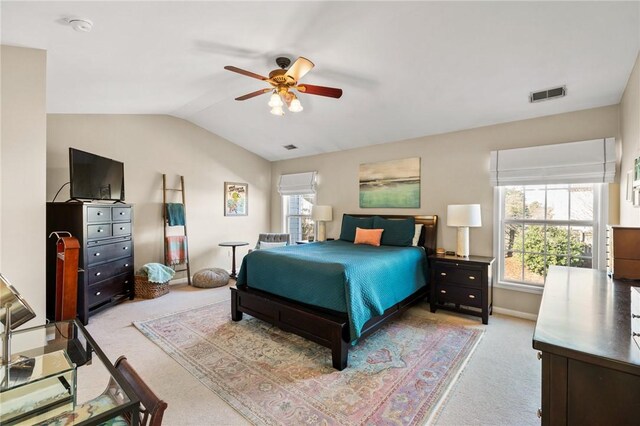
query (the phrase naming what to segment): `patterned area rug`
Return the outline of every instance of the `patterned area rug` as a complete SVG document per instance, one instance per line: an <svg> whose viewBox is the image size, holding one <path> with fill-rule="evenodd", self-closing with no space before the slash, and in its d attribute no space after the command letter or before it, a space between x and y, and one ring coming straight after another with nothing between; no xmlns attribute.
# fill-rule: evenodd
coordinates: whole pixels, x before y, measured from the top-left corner
<svg viewBox="0 0 640 426"><path fill-rule="evenodd" d="M146 336L158 345L206 386L217 394L251 422L261 425L317 424L322 425L407 425L422 424L435 414L441 402L471 355L482 335L482 330L436 320L428 314L426 304L411 308L403 315L351 348L349 355L349 367L342 372L332 369L330 350L300 337L285 332L247 315L239 323L230 320L230 303L226 301L134 324Z"/></svg>

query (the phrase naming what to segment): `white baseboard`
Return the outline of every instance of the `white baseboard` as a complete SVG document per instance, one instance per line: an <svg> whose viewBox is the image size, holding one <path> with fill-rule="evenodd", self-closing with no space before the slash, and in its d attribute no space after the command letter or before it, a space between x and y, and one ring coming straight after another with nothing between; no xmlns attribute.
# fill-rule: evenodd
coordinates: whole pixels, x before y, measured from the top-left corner
<svg viewBox="0 0 640 426"><path fill-rule="evenodd" d="M535 321L537 320L537 314L528 313L499 307L493 307L493 312L496 313L511 316L525 319Z"/></svg>

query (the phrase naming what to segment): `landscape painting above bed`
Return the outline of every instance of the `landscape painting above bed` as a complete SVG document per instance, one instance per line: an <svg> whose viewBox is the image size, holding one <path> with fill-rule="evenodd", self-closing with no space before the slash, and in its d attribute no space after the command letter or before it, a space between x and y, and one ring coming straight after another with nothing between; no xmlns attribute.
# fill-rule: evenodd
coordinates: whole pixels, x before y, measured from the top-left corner
<svg viewBox="0 0 640 426"><path fill-rule="evenodd" d="M359 204L361 208L420 208L420 157L411 158L373 163L361 164L359 170Z"/></svg>

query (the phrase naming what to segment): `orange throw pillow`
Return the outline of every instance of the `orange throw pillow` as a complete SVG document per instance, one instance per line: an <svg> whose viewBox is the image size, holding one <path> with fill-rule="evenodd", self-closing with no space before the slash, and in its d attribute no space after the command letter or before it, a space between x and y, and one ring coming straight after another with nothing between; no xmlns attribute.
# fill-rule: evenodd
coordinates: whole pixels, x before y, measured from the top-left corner
<svg viewBox="0 0 640 426"><path fill-rule="evenodd" d="M375 246L380 246L381 237L384 230L382 229L365 229L356 227L356 232L355 237L354 244L365 244Z"/></svg>

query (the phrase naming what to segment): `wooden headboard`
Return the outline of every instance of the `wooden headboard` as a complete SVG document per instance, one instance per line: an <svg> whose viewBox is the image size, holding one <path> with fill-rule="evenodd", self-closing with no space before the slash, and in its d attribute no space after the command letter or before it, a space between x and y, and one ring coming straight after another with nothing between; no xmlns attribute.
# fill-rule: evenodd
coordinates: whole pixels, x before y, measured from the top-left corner
<svg viewBox="0 0 640 426"><path fill-rule="evenodd" d="M387 219L405 219L411 217L415 218L415 224L423 224L421 234L418 245L424 247L427 255L435 254L437 241L437 233L438 215L419 215L415 216L409 215L382 215L360 214L347 214L347 215L360 218L378 216Z"/></svg>

